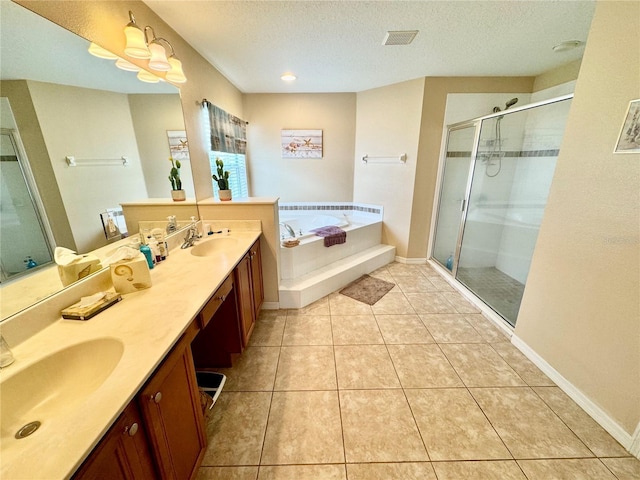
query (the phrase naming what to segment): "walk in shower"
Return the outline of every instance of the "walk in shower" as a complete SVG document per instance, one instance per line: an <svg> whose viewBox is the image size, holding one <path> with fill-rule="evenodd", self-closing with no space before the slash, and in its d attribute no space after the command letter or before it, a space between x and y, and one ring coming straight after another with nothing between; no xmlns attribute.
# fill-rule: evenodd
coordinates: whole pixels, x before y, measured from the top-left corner
<svg viewBox="0 0 640 480"><path fill-rule="evenodd" d="M448 270L454 278L513 326L515 326L558 155L573 94L515 108L516 99L509 100L503 108L495 107L493 114L449 126L442 170L436 221L432 242L431 258Z"/></svg>

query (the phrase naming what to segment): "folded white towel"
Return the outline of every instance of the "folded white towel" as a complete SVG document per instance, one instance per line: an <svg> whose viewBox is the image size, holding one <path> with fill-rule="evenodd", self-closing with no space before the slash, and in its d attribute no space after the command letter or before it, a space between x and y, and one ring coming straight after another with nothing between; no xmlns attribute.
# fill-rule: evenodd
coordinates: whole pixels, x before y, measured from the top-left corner
<svg viewBox="0 0 640 480"><path fill-rule="evenodd" d="M78 261L84 258L80 255L77 255L76 252L67 248L57 246L55 249L54 254L54 259L57 264L61 266L65 266Z"/></svg>

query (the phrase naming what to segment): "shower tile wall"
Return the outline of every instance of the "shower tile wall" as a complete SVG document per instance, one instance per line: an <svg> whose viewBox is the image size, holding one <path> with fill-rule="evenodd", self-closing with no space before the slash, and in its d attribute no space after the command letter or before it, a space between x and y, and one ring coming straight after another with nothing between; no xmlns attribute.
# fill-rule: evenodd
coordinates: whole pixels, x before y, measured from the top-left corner
<svg viewBox="0 0 640 480"><path fill-rule="evenodd" d="M505 114L482 120L477 158L475 162L463 233L462 244L457 264L457 279L514 325L516 320L554 172L556 160L562 140L570 103L565 101L513 112L522 102ZM438 240L441 235L442 216L447 208L452 211L454 201L447 205L442 201L452 196L451 192L442 192L437 229L432 256L443 263L444 253ZM449 146L448 167L461 155ZM448 180L445 174L442 189L447 189ZM504 97L495 103L503 109Z"/></svg>

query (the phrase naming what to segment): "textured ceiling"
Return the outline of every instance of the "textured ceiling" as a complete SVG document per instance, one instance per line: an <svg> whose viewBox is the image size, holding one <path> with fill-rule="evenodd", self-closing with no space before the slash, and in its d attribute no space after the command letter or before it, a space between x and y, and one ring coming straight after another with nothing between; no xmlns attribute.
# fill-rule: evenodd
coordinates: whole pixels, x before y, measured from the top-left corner
<svg viewBox="0 0 640 480"><path fill-rule="evenodd" d="M567 40L586 41L596 1L567 0L439 1L281 1L143 0L154 11L243 92L355 92L425 76L533 76L582 57L584 47L558 54L551 51L554 45ZM420 30L413 43L407 46L382 46L386 30ZM285 71L293 71L299 79L292 83L284 83L279 77Z"/></svg>

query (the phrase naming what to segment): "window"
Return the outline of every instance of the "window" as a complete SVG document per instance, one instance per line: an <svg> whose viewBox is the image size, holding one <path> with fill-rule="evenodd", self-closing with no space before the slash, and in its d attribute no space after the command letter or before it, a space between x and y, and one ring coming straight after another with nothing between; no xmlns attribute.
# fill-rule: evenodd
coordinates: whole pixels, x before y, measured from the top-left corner
<svg viewBox="0 0 640 480"><path fill-rule="evenodd" d="M203 119L205 131L212 133L212 144L215 136L218 141L214 143L221 149L226 147L237 152L244 152L246 147L244 136L245 132L244 128L245 122L208 103L208 108L203 109ZM229 171L229 188L235 198L243 198L249 196L245 153L239 153L216 150L209 146L209 157L211 174L217 174L216 158L220 158L224 162L224 171ZM217 182L212 178L214 197L219 199ZM212 114L216 119L216 128L212 128ZM239 129L235 128L239 125L243 126Z"/></svg>
<svg viewBox="0 0 640 480"><path fill-rule="evenodd" d="M212 173L217 173L216 158L220 158L224 164L224 170L229 171L229 188L232 192L233 197L238 198L249 197L248 188L246 166L246 159L244 154L239 154L211 151L209 153L210 168ZM216 181L212 179L214 187L214 198L219 199L218 191L219 189Z"/></svg>

